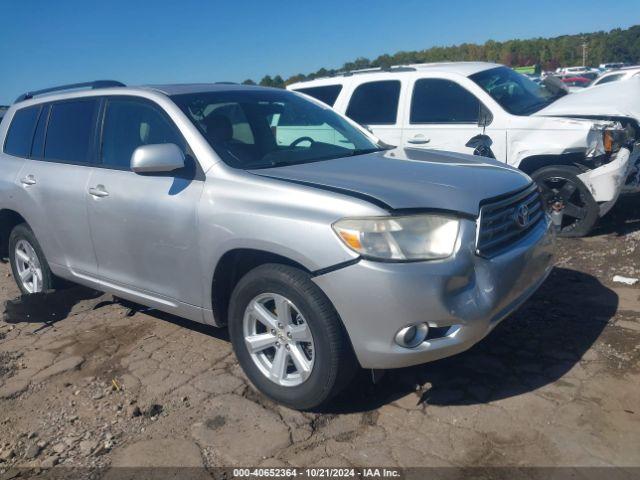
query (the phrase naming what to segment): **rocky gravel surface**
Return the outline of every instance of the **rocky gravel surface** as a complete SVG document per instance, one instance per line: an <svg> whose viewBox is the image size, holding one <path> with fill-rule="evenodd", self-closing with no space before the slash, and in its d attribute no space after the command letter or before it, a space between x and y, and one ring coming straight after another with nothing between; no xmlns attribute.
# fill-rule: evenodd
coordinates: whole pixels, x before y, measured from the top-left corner
<svg viewBox="0 0 640 480"><path fill-rule="evenodd" d="M255 391L240 370L225 332L124 303L80 286L21 299L6 264L0 265L0 298L5 306L0 328L0 476L8 477L78 467L88 476L108 476L112 467L321 466L626 466L640 466L640 283L632 286L613 282L614 274L640 279L640 197L623 200L590 238L560 240L556 269L532 299L471 350L454 357L418 367L388 372L374 385L365 372L327 411L302 413L278 406Z"/></svg>

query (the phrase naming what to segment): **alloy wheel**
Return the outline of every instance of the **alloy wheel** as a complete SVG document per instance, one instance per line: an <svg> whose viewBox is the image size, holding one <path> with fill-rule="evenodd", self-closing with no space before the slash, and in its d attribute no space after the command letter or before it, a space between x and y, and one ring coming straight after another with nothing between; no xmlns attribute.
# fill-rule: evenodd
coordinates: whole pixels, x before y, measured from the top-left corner
<svg viewBox="0 0 640 480"><path fill-rule="evenodd" d="M41 292L43 288L43 274L41 264L33 247L26 239L21 239L16 243L15 250L15 263L20 283L28 293L34 293Z"/></svg>
<svg viewBox="0 0 640 480"><path fill-rule="evenodd" d="M559 177L549 177L542 180L542 195L547 211L561 211L563 215L562 230L571 230L587 216L588 210L586 202L577 184L570 179Z"/></svg>
<svg viewBox="0 0 640 480"><path fill-rule="evenodd" d="M273 293L266 293L257 296L249 302L243 317L243 333L245 345L253 361L263 375L276 384L289 387L297 386L305 382L312 372L315 359L315 350L313 337L308 323L298 308L288 299L281 295Z"/></svg>

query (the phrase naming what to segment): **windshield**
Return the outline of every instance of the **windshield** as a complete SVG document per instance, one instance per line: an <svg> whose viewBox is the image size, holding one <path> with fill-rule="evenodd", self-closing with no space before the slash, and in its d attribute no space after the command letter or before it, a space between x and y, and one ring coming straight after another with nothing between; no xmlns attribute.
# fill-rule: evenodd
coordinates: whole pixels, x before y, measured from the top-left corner
<svg viewBox="0 0 640 480"><path fill-rule="evenodd" d="M255 89L175 95L171 98L186 114L225 163L236 168L253 169L312 162L369 153L382 149L360 131L330 109L312 102L295 93L284 91Z"/></svg>
<svg viewBox="0 0 640 480"><path fill-rule="evenodd" d="M468 77L484 90L509 113L516 115L528 115L540 110L554 101L559 96L555 96L542 86L535 83L525 76L518 73L507 67L499 67L479 72Z"/></svg>

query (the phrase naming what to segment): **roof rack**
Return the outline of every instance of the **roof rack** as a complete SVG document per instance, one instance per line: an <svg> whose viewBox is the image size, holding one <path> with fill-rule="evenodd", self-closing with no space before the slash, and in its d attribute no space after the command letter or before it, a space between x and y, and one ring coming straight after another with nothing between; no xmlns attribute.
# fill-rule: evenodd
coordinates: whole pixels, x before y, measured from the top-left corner
<svg viewBox="0 0 640 480"><path fill-rule="evenodd" d="M335 76L350 76L358 74L362 74L382 72L403 72L416 71L416 67L406 66L392 66L388 67L377 67L364 69L354 70L349 70L342 72L337 72Z"/></svg>
<svg viewBox="0 0 640 480"><path fill-rule="evenodd" d="M346 77L350 76L370 73L387 72L403 72L418 71L414 66L398 65L400 66L379 67L375 67L363 69L353 70L346 70L338 71L334 72L322 77L318 77L311 79L306 79L299 82L299 83L303 83L325 78Z"/></svg>
<svg viewBox="0 0 640 480"><path fill-rule="evenodd" d="M63 85L40 90L26 92L18 97L14 103L16 103L41 95L54 92L84 88L96 89L114 87L125 87L126 85L118 81L110 80L98 80L96 81L79 83Z"/></svg>

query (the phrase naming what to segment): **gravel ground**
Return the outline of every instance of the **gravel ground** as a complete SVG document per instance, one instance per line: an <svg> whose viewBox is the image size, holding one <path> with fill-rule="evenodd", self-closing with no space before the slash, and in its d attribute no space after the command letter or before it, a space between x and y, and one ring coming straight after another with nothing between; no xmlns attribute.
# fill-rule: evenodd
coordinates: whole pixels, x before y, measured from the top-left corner
<svg viewBox="0 0 640 480"><path fill-rule="evenodd" d="M614 274L640 278L640 197L624 199L590 238L559 241L557 267L536 295L473 349L454 357L418 367L387 372L375 386L364 376L329 409L321 413L300 413L273 404L250 387L232 353L225 329L221 331L153 311L141 312L102 294L78 287L21 299L6 264L0 265L0 300L6 302L0 328L0 473L4 476L54 467L82 467L99 477L113 466L378 466L401 467L428 466L640 466L640 284L629 286L612 281Z"/></svg>

